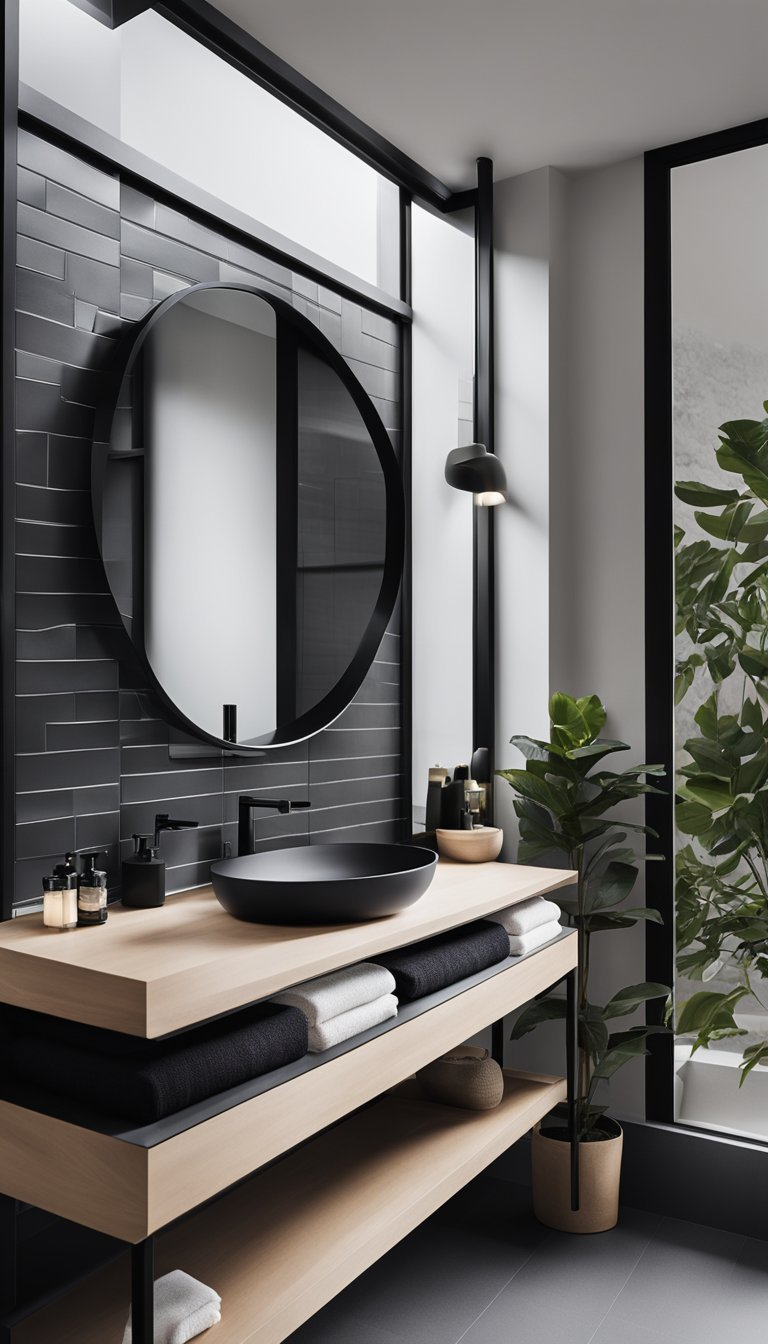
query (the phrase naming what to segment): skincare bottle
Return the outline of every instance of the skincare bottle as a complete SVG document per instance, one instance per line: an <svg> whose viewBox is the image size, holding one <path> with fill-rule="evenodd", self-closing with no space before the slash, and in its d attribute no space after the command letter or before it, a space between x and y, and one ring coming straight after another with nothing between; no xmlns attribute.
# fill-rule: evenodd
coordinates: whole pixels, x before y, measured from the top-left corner
<svg viewBox="0 0 768 1344"><path fill-rule="evenodd" d="M78 878L77 901L77 922L79 927L91 927L105 924L108 918L107 899L107 875L105 871L97 869L95 865L100 851L86 853L82 854L83 869Z"/></svg>
<svg viewBox="0 0 768 1344"><path fill-rule="evenodd" d="M52 876L44 877L42 882L43 892L43 922L46 927L63 931L71 930L77 926L77 892L75 887L70 884L68 875L58 869ZM64 867L60 864L59 869Z"/></svg>
<svg viewBox="0 0 768 1344"><path fill-rule="evenodd" d="M469 800L467 797L464 809L461 814L460 819L460 829L471 831L473 828L473 816L470 807Z"/></svg>

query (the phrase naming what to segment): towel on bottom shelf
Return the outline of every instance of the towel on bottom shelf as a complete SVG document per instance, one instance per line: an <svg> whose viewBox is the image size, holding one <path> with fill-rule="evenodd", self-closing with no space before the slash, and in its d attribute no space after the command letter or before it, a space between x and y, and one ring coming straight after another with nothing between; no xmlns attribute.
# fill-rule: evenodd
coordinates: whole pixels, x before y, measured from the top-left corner
<svg viewBox="0 0 768 1344"><path fill-rule="evenodd" d="M367 961L310 980L274 996L272 1002L297 1008L303 1012L310 1028L364 1005L370 1004L386 995L391 995L395 989L395 981L392 974L379 965Z"/></svg>
<svg viewBox="0 0 768 1344"><path fill-rule="evenodd" d="M555 902L539 897L534 897L488 916L489 919L502 925L510 936L520 937L526 935L534 929L560 919L561 909Z"/></svg>
<svg viewBox="0 0 768 1344"><path fill-rule="evenodd" d="M183 1271L175 1270L158 1279L154 1286L154 1344L185 1344L221 1321L221 1298L216 1292ZM132 1320L130 1312L123 1338L123 1344L133 1344Z"/></svg>
<svg viewBox="0 0 768 1344"><path fill-rule="evenodd" d="M384 994L372 1002L359 1005L309 1028L309 1051L315 1053L325 1050L397 1015L398 999L393 994Z"/></svg>
<svg viewBox="0 0 768 1344"><path fill-rule="evenodd" d="M510 955L523 955L535 950L559 935L564 930L557 920L537 927L520 937L508 936Z"/></svg>
<svg viewBox="0 0 768 1344"><path fill-rule="evenodd" d="M8 1014L9 1033L2 1050L4 1062L12 1076L113 1115L143 1123L155 1121L213 1095L300 1059L307 1052L308 1036L306 1020L298 1009L264 1003L158 1042L16 1009Z"/></svg>
<svg viewBox="0 0 768 1344"><path fill-rule="evenodd" d="M377 958L377 962L391 971L395 978L397 998L402 1002L409 1002L449 986L506 959L510 955L509 936L500 924L482 920L452 930L445 934Z"/></svg>

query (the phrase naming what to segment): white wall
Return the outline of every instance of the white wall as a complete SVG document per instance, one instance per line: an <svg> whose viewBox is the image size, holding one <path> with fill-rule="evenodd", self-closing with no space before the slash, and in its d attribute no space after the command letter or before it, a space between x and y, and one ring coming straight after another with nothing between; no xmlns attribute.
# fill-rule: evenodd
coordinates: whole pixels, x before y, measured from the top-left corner
<svg viewBox="0 0 768 1344"><path fill-rule="evenodd" d="M120 136L120 48L118 35L67 0L21 0L19 8L19 79L115 136Z"/></svg>
<svg viewBox="0 0 768 1344"><path fill-rule="evenodd" d="M510 478L512 505L501 511L498 571L500 645L497 678L499 701L499 764L512 755L504 743L513 731L544 732L547 689L600 694L608 709L607 734L632 744L625 763L644 760L644 649L643 166L640 158L565 179L551 169L497 184L498 451L504 456ZM603 1001L618 987L645 979L643 925L632 930L597 935L594 997ZM507 1050L509 1063L555 1070L563 1067L562 1030L545 1027ZM618 1115L643 1116L643 1064L627 1065L610 1086L611 1105ZM501 785L498 800L505 825L511 812ZM642 904L642 879L635 893Z"/></svg>
<svg viewBox="0 0 768 1344"><path fill-rule="evenodd" d="M460 441L460 414L467 415L460 401L473 374L474 306L474 245L472 236L449 221L414 206L412 250L413 292L412 566L413 640L413 789L415 822L423 822L429 767L439 763L449 768L470 759L472 748L472 552L473 502L470 494L450 488L444 479L445 457ZM460 442L471 441L471 425Z"/></svg>
<svg viewBox="0 0 768 1344"><path fill-rule="evenodd" d="M145 392L148 445L145 526L145 639L150 662L174 703L195 723L220 737L223 703L238 704L238 740L271 731L276 723L275 350L275 338L197 311L183 301L172 308L150 337Z"/></svg>

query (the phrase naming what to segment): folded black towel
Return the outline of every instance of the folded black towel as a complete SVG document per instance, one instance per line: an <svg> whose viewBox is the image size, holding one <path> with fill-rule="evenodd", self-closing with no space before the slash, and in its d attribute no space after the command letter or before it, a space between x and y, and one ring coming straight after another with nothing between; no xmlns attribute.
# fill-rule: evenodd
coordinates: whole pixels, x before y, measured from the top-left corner
<svg viewBox="0 0 768 1344"><path fill-rule="evenodd" d="M298 1009L271 1004L262 1004L162 1041L150 1041L16 1009L9 1015L3 1052L11 1075L109 1114L144 1123L155 1121L204 1099L297 1060L307 1052L308 1034L306 1019Z"/></svg>
<svg viewBox="0 0 768 1344"><path fill-rule="evenodd" d="M370 959L390 970L396 981L396 994L401 1003L410 1002L453 984L509 957L509 936L500 924L483 920L459 928L407 948Z"/></svg>

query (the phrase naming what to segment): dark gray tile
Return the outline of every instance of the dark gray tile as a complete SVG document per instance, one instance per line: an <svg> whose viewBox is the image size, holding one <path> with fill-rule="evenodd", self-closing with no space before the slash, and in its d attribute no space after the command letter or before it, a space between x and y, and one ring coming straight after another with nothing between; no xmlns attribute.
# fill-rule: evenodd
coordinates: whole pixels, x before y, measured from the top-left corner
<svg viewBox="0 0 768 1344"><path fill-rule="evenodd" d="M119 753L114 748L78 751L37 753L17 756L17 788L23 791L35 791L39 789L88 787L96 785L113 783L118 777L119 765Z"/></svg>
<svg viewBox="0 0 768 1344"><path fill-rule="evenodd" d="M93 332L95 327L95 322L98 310L95 304L88 303L80 299L74 299L74 325L78 328L86 331Z"/></svg>
<svg viewBox="0 0 768 1344"><path fill-rule="evenodd" d="M70 817L74 816L74 793L70 790L62 789L49 792L21 793L16 796L16 819L18 823Z"/></svg>
<svg viewBox="0 0 768 1344"><path fill-rule="evenodd" d="M64 625L40 630L18 630L16 638L16 657L21 660L36 660L67 659L74 658L76 654L76 629L74 625Z"/></svg>
<svg viewBox="0 0 768 1344"><path fill-rule="evenodd" d="M92 369L103 369L114 355L115 342L106 337L84 331L31 314L19 313L16 318L16 344L18 349L62 361L73 366Z"/></svg>
<svg viewBox="0 0 768 1344"><path fill-rule="evenodd" d="M24 129L20 129L18 135L18 162L23 166L70 188L112 209L119 208L120 190L118 177L108 175Z"/></svg>
<svg viewBox="0 0 768 1344"><path fill-rule="evenodd" d="M243 268L259 278L269 280L286 290L290 290L292 273L287 267L262 256L257 252L233 241L228 241L226 245L228 261L234 266Z"/></svg>
<svg viewBox="0 0 768 1344"><path fill-rule="evenodd" d="M18 230L23 235L114 266L119 265L120 251L117 240L36 209L21 202L18 207Z"/></svg>
<svg viewBox="0 0 768 1344"><path fill-rule="evenodd" d="M373 802L349 803L338 806L313 807L310 813L310 834L314 837L328 831L354 825L359 826L370 823L392 822L401 819L403 811L399 798L392 798Z"/></svg>
<svg viewBox="0 0 768 1344"><path fill-rule="evenodd" d="M113 239L119 239L120 214L115 210L106 208L90 199L49 180L46 191L45 206L49 213Z"/></svg>
<svg viewBox="0 0 768 1344"><path fill-rule="evenodd" d="M21 592L98 594L106 592L106 581L101 560L72 557L60 557L53 555L19 555L16 562L17 591Z"/></svg>
<svg viewBox="0 0 768 1344"><path fill-rule="evenodd" d="M78 851L91 850L107 851L111 849L117 852L119 845L119 829L120 823L119 812L116 810L109 813L84 815L75 818L75 846Z"/></svg>
<svg viewBox="0 0 768 1344"><path fill-rule="evenodd" d="M141 746L165 746L167 752L168 743L168 726L162 720L154 719L145 719L141 720L122 720L120 727L120 737L121 745L126 746L132 745Z"/></svg>
<svg viewBox="0 0 768 1344"><path fill-rule="evenodd" d="M313 760L310 765L310 787L336 780L341 781L370 777L396 775L400 767L400 757L396 754L386 756L342 759L338 760Z"/></svg>
<svg viewBox="0 0 768 1344"><path fill-rule="evenodd" d="M19 824L15 828L15 857L20 860L46 856L53 854L62 854L75 849L75 824L73 818L62 818Z"/></svg>
<svg viewBox="0 0 768 1344"><path fill-rule="evenodd" d="M85 627L77 627L77 657L86 659L93 658L105 658L120 661L130 654L130 644L127 634L122 625L104 626L93 625Z"/></svg>
<svg viewBox="0 0 768 1344"><path fill-rule="evenodd" d="M66 259L65 250L21 236L17 240L17 264L22 267L63 280L65 275Z"/></svg>
<svg viewBox="0 0 768 1344"><path fill-rule="evenodd" d="M173 800L173 815L185 820L196 820L201 827L213 827L222 823L222 796L220 791L206 795L180 797ZM170 806L166 807L158 798L147 802L130 804L123 801L121 805L121 835L124 840L129 841L133 833L148 833L154 829L154 818L159 811L170 811Z"/></svg>
<svg viewBox="0 0 768 1344"><path fill-rule="evenodd" d="M16 518L23 520L69 524L89 525L91 521L91 504L90 493L85 491L56 490L25 484L18 484L16 492Z"/></svg>
<svg viewBox="0 0 768 1344"><path fill-rule="evenodd" d="M144 263L136 261L125 256L121 261L120 279L121 293L152 299L153 295L153 272L151 267Z"/></svg>
<svg viewBox="0 0 768 1344"><path fill-rule="evenodd" d="M45 662L21 662L17 664L17 694L22 695L44 695L64 692L108 690L117 686L117 665L109 660L70 660Z"/></svg>
<svg viewBox="0 0 768 1344"><path fill-rule="evenodd" d="M17 267L16 276L16 307L19 311L37 314L42 317L71 325L74 320L74 300L64 281L32 270Z"/></svg>
<svg viewBox="0 0 768 1344"><path fill-rule="evenodd" d="M344 824L333 829L317 831L313 829L311 835L311 844L348 843L398 843L406 832L410 833L412 823L406 815L406 808L404 802L400 814L387 821L369 822L358 825L351 824L349 820L351 813L345 812L346 819Z"/></svg>
<svg viewBox="0 0 768 1344"><path fill-rule="evenodd" d="M122 774L122 798L124 803L141 802L161 799L176 800L204 794L221 793L222 773L220 768L185 771L172 771L147 774Z"/></svg>
<svg viewBox="0 0 768 1344"><path fill-rule="evenodd" d="M737 1302L734 1286L736 1265L745 1247L745 1239L732 1233L672 1219L664 1219L634 1272L613 1304L608 1324L603 1325L601 1344L606 1344L608 1328L622 1332L625 1324L642 1320L646 1330L660 1340L690 1344L702 1338L750 1338L737 1328L731 1336L729 1327L737 1323L729 1317ZM762 1291L767 1302L768 1276L762 1275Z"/></svg>
<svg viewBox="0 0 768 1344"><path fill-rule="evenodd" d="M96 721L94 722L48 723L46 733L46 750L53 751L81 750L86 749L119 746L119 726L117 721Z"/></svg>
<svg viewBox="0 0 768 1344"><path fill-rule="evenodd" d="M354 729L400 728L400 705L395 702L375 702L353 701L334 723L338 730Z"/></svg>
<svg viewBox="0 0 768 1344"><path fill-rule="evenodd" d="M66 260L66 274L67 282L76 298L89 303L96 304L100 310L115 314L119 312L120 298L120 267L116 264L105 264L101 261L88 257L69 254ZM99 325L98 316L94 327L98 330Z"/></svg>
<svg viewBox="0 0 768 1344"><path fill-rule="evenodd" d="M18 169L18 200L40 209L45 209L46 193L46 180L41 176L21 166Z"/></svg>
<svg viewBox="0 0 768 1344"><path fill-rule="evenodd" d="M33 432L17 432L16 437L16 479L19 483L45 487L47 480L48 438L45 433Z"/></svg>
<svg viewBox="0 0 768 1344"><path fill-rule="evenodd" d="M218 260L176 241L162 237L133 223L124 220L121 227L121 247L124 255L150 264L154 267L203 281L219 279L219 264Z"/></svg>
<svg viewBox="0 0 768 1344"><path fill-rule="evenodd" d="M94 529L89 526L67 526L49 523L21 521L16 524L16 550L18 554L25 554L56 556L70 555L85 558L97 558L97 549Z"/></svg>
<svg viewBox="0 0 768 1344"><path fill-rule="evenodd" d="M49 446L48 459L48 485L57 489L90 491L92 444L89 439L51 434L48 441Z"/></svg>
<svg viewBox="0 0 768 1344"><path fill-rule="evenodd" d="M45 752L46 724L53 720L64 721L73 719L75 714L75 695L64 693L30 696L17 695L15 702L15 743L17 752ZM34 789L46 788L45 781L39 781L30 786Z"/></svg>
<svg viewBox="0 0 768 1344"><path fill-rule="evenodd" d="M120 697L118 691L108 691L94 690L76 692L75 699L74 717L79 721L112 720L119 718Z"/></svg>
<svg viewBox="0 0 768 1344"><path fill-rule="evenodd" d="M91 814L102 814L119 810L120 800L119 782L90 788L81 788L73 790L73 807L75 816L83 816Z"/></svg>
<svg viewBox="0 0 768 1344"><path fill-rule="evenodd" d="M361 306L360 311L361 318L360 327L362 332L379 340L395 345L399 342L398 325L393 320L369 310Z"/></svg>
<svg viewBox="0 0 768 1344"><path fill-rule="evenodd" d="M120 306L120 314L122 318L132 321L138 321L146 314L153 305L152 299L121 293Z"/></svg>
<svg viewBox="0 0 768 1344"><path fill-rule="evenodd" d="M17 378L16 383L16 423L19 430L33 430L83 436L93 432L93 409L85 405L64 400L59 387L53 384Z"/></svg>
<svg viewBox="0 0 768 1344"><path fill-rule="evenodd" d="M310 740L310 756L311 760L345 758L351 756L377 756L397 754L400 750L400 735L398 731L390 728L370 729L339 729L332 727Z"/></svg>
<svg viewBox="0 0 768 1344"><path fill-rule="evenodd" d="M399 770L390 776L379 776L371 778L359 777L344 781L334 781L321 784L313 781L311 796L312 808L316 811L332 807L393 800L400 800L401 774Z"/></svg>
<svg viewBox="0 0 768 1344"><path fill-rule="evenodd" d="M17 593L17 621L20 628L41 628L47 624L64 623L82 624L91 621L101 624L117 623L119 619L113 598L106 594L77 594Z"/></svg>
<svg viewBox="0 0 768 1344"><path fill-rule="evenodd" d="M519 1338L527 1344L548 1344L562 1336L574 1344L587 1344L646 1250L659 1221L651 1215L630 1211L624 1213L619 1227L607 1233L579 1237L552 1232L541 1242L527 1262L462 1337L462 1344L499 1344L513 1320Z"/></svg>

